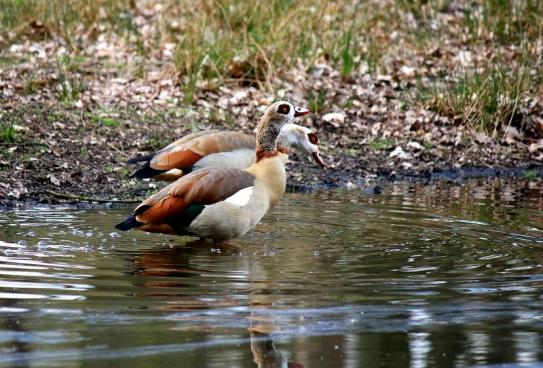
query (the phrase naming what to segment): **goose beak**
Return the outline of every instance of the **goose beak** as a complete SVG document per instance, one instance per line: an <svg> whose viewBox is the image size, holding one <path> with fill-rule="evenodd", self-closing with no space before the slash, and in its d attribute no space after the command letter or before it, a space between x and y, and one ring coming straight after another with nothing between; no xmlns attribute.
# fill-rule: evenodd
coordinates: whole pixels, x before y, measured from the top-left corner
<svg viewBox="0 0 543 368"><path fill-rule="evenodd" d="M294 117L300 117L306 115L310 113L310 110L302 108L296 107L295 110Z"/></svg>
<svg viewBox="0 0 543 368"><path fill-rule="evenodd" d="M314 159L319 165L323 169L327 167L325 163L323 161L319 153L320 152L314 152L313 151L312 156Z"/></svg>

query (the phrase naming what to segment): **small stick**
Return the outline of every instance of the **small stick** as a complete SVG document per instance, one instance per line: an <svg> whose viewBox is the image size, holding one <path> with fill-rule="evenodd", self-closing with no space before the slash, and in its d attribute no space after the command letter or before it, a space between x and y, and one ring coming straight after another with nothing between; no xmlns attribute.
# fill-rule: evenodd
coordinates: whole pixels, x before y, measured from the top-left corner
<svg viewBox="0 0 543 368"><path fill-rule="evenodd" d="M149 105L150 110L158 116L163 123L167 124L168 122L168 121L163 114L159 112L151 105Z"/></svg>
<svg viewBox="0 0 543 368"><path fill-rule="evenodd" d="M48 145L44 143L34 142L26 142L22 143L0 143L0 146L41 146L48 147Z"/></svg>
<svg viewBox="0 0 543 368"><path fill-rule="evenodd" d="M106 142L106 145L111 148L115 150L118 153L126 158L128 157L132 157L128 154L127 154L120 149L115 146L112 144L108 142Z"/></svg>
<svg viewBox="0 0 543 368"><path fill-rule="evenodd" d="M91 198L93 197L75 195L70 193L59 193L54 191L48 190L44 190L44 192L55 197L63 199L71 199L76 200L93 202L102 203L138 203L142 200L121 200L107 199Z"/></svg>

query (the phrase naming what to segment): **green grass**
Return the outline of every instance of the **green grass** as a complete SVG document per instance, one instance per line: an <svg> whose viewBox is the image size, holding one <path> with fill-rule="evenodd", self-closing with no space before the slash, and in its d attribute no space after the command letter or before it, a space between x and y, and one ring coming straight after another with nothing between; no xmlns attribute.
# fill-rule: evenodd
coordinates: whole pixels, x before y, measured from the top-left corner
<svg viewBox="0 0 543 368"><path fill-rule="evenodd" d="M105 117L101 119L101 123L105 126L110 127L118 127L121 123L121 121L115 118L109 117Z"/></svg>
<svg viewBox="0 0 543 368"><path fill-rule="evenodd" d="M543 2L538 0L481 0L476 2L443 0L395 0L397 8L413 15L417 27L412 33L411 39L414 48L418 44L421 51L427 50L428 45L438 45L455 40L474 47L492 45L495 51L492 59L481 65L476 65L463 70L443 70L433 77L433 82L420 82L406 93L412 96L410 103L421 103L438 113L449 117L454 121L496 136L502 127L512 125L520 127L524 124L523 107L524 98L534 93L540 86L542 79L541 58L534 45L543 41ZM449 12L453 5L462 12L457 27L431 29L432 20L441 13ZM506 47L514 47L515 53L506 52Z"/></svg>
<svg viewBox="0 0 543 368"><path fill-rule="evenodd" d="M64 55L58 58L58 62L59 68L60 68L67 73L74 73L80 71L81 67L85 61L85 57L81 55Z"/></svg>
<svg viewBox="0 0 543 368"><path fill-rule="evenodd" d="M471 24L473 38L475 41L480 27L490 30L494 40L499 44L504 45L514 43L519 43L525 40L532 40L540 37L543 30L543 3L539 0L525 0L521 1L513 0L484 0L482 3L482 11L480 16L475 16L469 12L465 13L466 21Z"/></svg>
<svg viewBox="0 0 543 368"><path fill-rule="evenodd" d="M133 44L139 55L145 55L149 50L165 41L177 43L174 63L186 89L187 100L191 101L198 81L216 79L221 83L232 78L251 84L271 88L272 79L285 67L291 66L300 58L310 67L319 57L334 62L343 76L350 76L362 60L367 62L370 68L377 68L387 49L398 42L389 39L390 30L403 32L406 40L423 49L433 42L452 36L447 29L434 29L432 25L437 17L456 8L460 9L462 31L469 35L471 42L481 42L486 38L504 45L539 39L543 31L543 2L539 0L481 0L476 2L443 0L391 0L384 6L377 1L367 2L308 0L281 0L248 2L240 0L213 0L198 2L183 0L164 0L158 19L161 25L151 44L144 42L135 21L136 14L135 3L130 0L75 0L69 1L1 0L0 35L9 32L22 36L43 28L43 37L50 35L60 36L74 51L82 46L80 26L87 30L101 28L121 35L134 36ZM178 27L170 26L173 20L177 21ZM90 33L91 42L96 33Z"/></svg>
<svg viewBox="0 0 543 368"><path fill-rule="evenodd" d="M435 146L432 143L425 140L421 142L423 147L427 150L429 150L433 148Z"/></svg>
<svg viewBox="0 0 543 368"><path fill-rule="evenodd" d="M27 60L26 59L26 58L15 57L13 56L0 53L0 66L4 67L8 67L12 66L17 65Z"/></svg>
<svg viewBox="0 0 543 368"><path fill-rule="evenodd" d="M39 87L37 82L31 75L25 82L24 89L23 87L22 95L26 95L24 96L30 95L36 93L39 89Z"/></svg>
<svg viewBox="0 0 543 368"><path fill-rule="evenodd" d="M343 77L350 76L353 72L353 71L356 66L354 58L353 47L352 40L353 42L353 26L351 25L347 31L343 34L342 41L341 66L341 73Z"/></svg>
<svg viewBox="0 0 543 368"><path fill-rule="evenodd" d="M162 8L152 19L160 25L150 39L143 39L135 19L139 15L133 0L82 0L60 1L24 0L0 0L0 39L53 37L62 39L72 53L58 58L58 99L68 107L78 100L86 88L80 73L86 62L80 52L100 34L114 33L126 37L137 54L144 57L167 42L174 42L176 46L172 63L186 104L193 103L199 88L214 89L231 82L263 88L273 93L277 90L276 80L292 67L302 65L309 70L316 63L323 61L333 64L344 78L354 75L361 66L368 65L370 74L385 73L392 57L407 49L411 55L421 55L436 47L446 51L448 42L454 45L461 44L474 50L480 45L495 45L495 51L489 64L462 71L447 68L442 75L433 75L434 83L422 82L407 92L415 97L403 106L406 110L414 103L426 105L433 110L458 122L496 135L502 125L515 124L521 119L522 100L530 92L536 91L543 77L537 45L543 43L543 0L398 0L355 2L348 0L329 1L319 0L281 0L248 2L240 0L210 0L206 1L164 0L160 2ZM317 114L326 110L327 91L310 89L306 96L310 109ZM31 79L24 88L24 93L31 94L39 87ZM142 78L146 68L141 63L134 67L134 73ZM0 65L15 63L9 56L0 56ZM530 67L536 68L535 75L527 73ZM112 121L103 124L117 124Z"/></svg>
<svg viewBox="0 0 543 368"><path fill-rule="evenodd" d="M9 112L4 111L4 113L0 108L0 143L8 144L12 143L16 143L21 138L19 133L17 132L16 125L21 123L21 117L19 113L11 111Z"/></svg>
<svg viewBox="0 0 543 368"><path fill-rule="evenodd" d="M524 66L512 70L501 65L492 65L481 71L476 69L470 70L448 82L435 84L427 89L418 86L418 99L424 102L430 109L450 118L462 124L468 125L478 130L485 131L495 136L502 125L523 125L523 116L521 112L522 99L529 91L531 87L530 80L528 73L529 68Z"/></svg>
<svg viewBox="0 0 543 368"><path fill-rule="evenodd" d="M86 30L101 28L120 34L137 36L133 44L140 55L144 55L151 49L166 41L174 41L177 45L174 62L176 70L181 76L186 90L186 99L191 102L197 81L217 79L219 84L231 79L271 89L271 81L283 67L292 65L301 57L309 66L320 57L328 58L341 67L342 75L349 76L361 59L357 57L371 37L371 15L349 1L327 2L320 0L283 0L247 2L239 0L213 0L201 2L178 0L165 0L159 21L162 25L152 44L144 42L135 23L135 4L129 0L83 0L61 1L21 0L3 0L0 18L0 35L10 33L22 36L35 33L36 28L43 28L43 38L52 35L62 38L73 51L84 47L80 25ZM179 27L170 27L172 19L178 21Z"/></svg>
<svg viewBox="0 0 543 368"><path fill-rule="evenodd" d="M347 148L344 152L344 154L350 157L359 157L362 155L360 154L361 150L360 149L354 148L350 147L352 148Z"/></svg>
<svg viewBox="0 0 543 368"><path fill-rule="evenodd" d="M30 33L34 37L47 37L51 34L62 37L70 48L78 49L78 39L81 35L76 31L82 24L87 30L95 26L103 25L119 33L123 33L129 31L127 22L122 22L124 18L133 18L128 14L131 9L131 0L98 0L92 1L84 0L62 1L22 0L0 0L0 34L10 32L21 35ZM35 32L41 28L42 32Z"/></svg>
<svg viewBox="0 0 543 368"><path fill-rule="evenodd" d="M313 90L309 90L308 94L307 94L306 98L308 102L308 106L311 112L317 114L323 111L325 107L326 101L326 91L324 90L318 90L320 91Z"/></svg>
<svg viewBox="0 0 543 368"><path fill-rule="evenodd" d="M68 107L78 100L80 96L86 89L86 85L84 79L79 75L74 73L81 67L81 65L84 61L83 57L75 56L64 56L57 59L58 77L58 85L59 83L58 95L59 101Z"/></svg>
<svg viewBox="0 0 543 368"><path fill-rule="evenodd" d="M124 112L120 111L116 111L109 109L98 109L94 111L85 112L84 117L98 126L102 125L103 126L115 128L121 125L122 120L119 116ZM130 112L125 112L129 115L130 115Z"/></svg>
<svg viewBox="0 0 543 368"><path fill-rule="evenodd" d="M80 95L85 89L85 85L83 81L75 78L68 77L64 74L60 74L59 78L59 82L60 88L58 93L58 97L60 102L67 106L71 106L74 102L78 100Z"/></svg>
<svg viewBox="0 0 543 368"><path fill-rule="evenodd" d="M165 147L169 144L171 143L164 135L160 130L153 130L148 134L146 142L145 149L149 151L156 151L161 149Z"/></svg>
<svg viewBox="0 0 543 368"><path fill-rule="evenodd" d="M8 122L0 122L0 142L5 143L13 143L17 141L18 135L14 125L12 123Z"/></svg>
<svg viewBox="0 0 543 368"><path fill-rule="evenodd" d="M525 170L523 173L523 178L527 179L525 180L535 181L541 178L538 172L534 170Z"/></svg>
<svg viewBox="0 0 543 368"><path fill-rule="evenodd" d="M393 139L387 138L383 138L381 139L377 139L369 143L369 147L373 150L387 150L393 147L395 143Z"/></svg>

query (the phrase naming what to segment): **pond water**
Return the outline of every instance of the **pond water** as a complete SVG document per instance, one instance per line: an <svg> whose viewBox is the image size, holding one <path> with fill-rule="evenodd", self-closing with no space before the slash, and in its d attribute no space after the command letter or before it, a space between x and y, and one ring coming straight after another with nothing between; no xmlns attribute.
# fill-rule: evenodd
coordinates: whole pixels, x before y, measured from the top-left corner
<svg viewBox="0 0 543 368"><path fill-rule="evenodd" d="M383 194L372 195L359 191L336 191L288 195L252 232L225 248L197 243L194 239L136 232L118 233L113 227L131 208L81 210L57 208L43 208L0 212L0 366L65 367L108 367L112 365L138 367L353 367L389 366L398 367L460 367L514 363L520 366L543 364L543 193L542 184L517 181L471 181L462 185L398 183L385 186Z"/></svg>

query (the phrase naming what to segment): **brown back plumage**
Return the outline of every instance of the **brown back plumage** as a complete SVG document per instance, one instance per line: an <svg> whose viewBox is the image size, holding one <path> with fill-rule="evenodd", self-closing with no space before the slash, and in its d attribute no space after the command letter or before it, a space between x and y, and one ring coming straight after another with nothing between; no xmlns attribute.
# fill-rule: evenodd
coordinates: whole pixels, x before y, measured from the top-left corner
<svg viewBox="0 0 543 368"><path fill-rule="evenodd" d="M255 145L254 137L242 133L229 131L215 132L212 134L207 134L194 137L191 139L184 139L185 137L177 141L156 153L150 161L150 167L157 170L185 169L192 166L204 156L214 153L230 151L241 148L247 148L254 149Z"/></svg>
<svg viewBox="0 0 543 368"><path fill-rule="evenodd" d="M187 223L185 210L194 205L208 205L222 201L244 188L254 185L255 177L245 171L236 169L206 168L187 175L166 187L140 204L135 210L133 214L134 219L142 225L142 229L152 232L164 232L164 224L173 224L178 223L188 225L192 219Z"/></svg>

